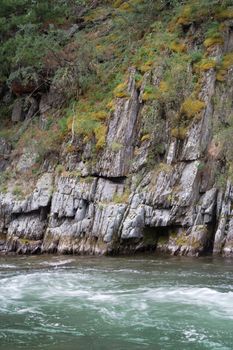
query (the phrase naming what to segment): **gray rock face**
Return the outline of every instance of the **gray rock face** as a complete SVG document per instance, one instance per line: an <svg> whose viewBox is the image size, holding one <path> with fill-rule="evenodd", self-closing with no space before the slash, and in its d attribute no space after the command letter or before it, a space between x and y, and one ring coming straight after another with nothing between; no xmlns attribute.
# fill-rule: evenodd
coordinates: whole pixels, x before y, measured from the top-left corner
<svg viewBox="0 0 233 350"><path fill-rule="evenodd" d="M12 112L12 118L11 116L12 122L19 122L24 120L25 116L23 109L23 99L17 99L14 104Z"/></svg>
<svg viewBox="0 0 233 350"><path fill-rule="evenodd" d="M32 97L29 97L27 100L29 105L28 108L28 110L26 114L25 119L30 119L37 113L38 109L38 103L36 99Z"/></svg>
<svg viewBox="0 0 233 350"><path fill-rule="evenodd" d="M17 160L16 169L19 172L25 172L29 169L34 165L36 164L36 162L38 155L34 150L29 149L25 149L23 153L20 157L18 161Z"/></svg>
<svg viewBox="0 0 233 350"><path fill-rule="evenodd" d="M12 148L9 142L7 142L5 138L1 137L0 138L0 158L5 158L9 157Z"/></svg>
<svg viewBox="0 0 233 350"><path fill-rule="evenodd" d="M0 251L15 251L22 254L28 253L111 254L148 250L176 255L197 256L208 253L225 256L233 257L233 186L230 179L224 191L216 188L216 170L220 162L218 148L213 137L213 125L217 122L227 123L229 116L232 112L233 86L233 70L229 70L226 83L219 85L216 81L214 69L203 72L201 90L198 98L206 103L199 118L191 120L186 138L183 141L170 136L170 125L165 116L155 125L149 138L142 138L143 116L147 106L142 96L148 79L157 87L161 79L161 69L155 70L151 77L146 72L140 89L135 85L135 69L131 68L129 76L126 98L116 98L116 107L108 122L106 145L92 160L92 142L86 143L81 150L66 159L61 151L62 163L69 169L75 170L79 176L74 176L75 172L58 175L53 171L44 173L38 181L33 192L22 200L18 200L10 193L0 193ZM47 115L60 102L54 86L48 94L42 96L39 107L41 126L45 127ZM34 164L37 155L25 152L17 162L16 169L22 173ZM6 158L10 156L11 148L4 139L0 139L0 157ZM20 104L14 107L14 120L19 122L21 110ZM232 36L229 32L225 51L232 47ZM159 144L162 139L164 150L159 151L151 146ZM151 104L155 117L159 117L159 110ZM88 165L87 158L94 161ZM217 98L218 104L212 104ZM149 167L149 160L153 161Z"/></svg>
<svg viewBox="0 0 233 350"><path fill-rule="evenodd" d="M128 85L128 90L129 98L122 98L118 99L116 107L112 117L109 122L108 131L106 142L106 147L100 159L97 163L95 172L101 176L112 177L122 177L127 175L130 167L130 162L133 157L133 153L136 134L136 126L139 108L139 103L134 76L135 76L135 69L131 69Z"/></svg>
<svg viewBox="0 0 233 350"><path fill-rule="evenodd" d="M6 167L8 163L8 159L9 160L12 148L11 144L8 142L7 142L5 138L1 137L0 138L0 172L5 170Z"/></svg>

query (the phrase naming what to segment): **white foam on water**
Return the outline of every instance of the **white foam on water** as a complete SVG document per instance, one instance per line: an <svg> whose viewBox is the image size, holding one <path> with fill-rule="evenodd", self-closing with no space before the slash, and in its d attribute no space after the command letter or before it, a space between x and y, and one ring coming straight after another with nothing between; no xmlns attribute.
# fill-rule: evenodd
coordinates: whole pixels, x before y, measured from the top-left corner
<svg viewBox="0 0 233 350"><path fill-rule="evenodd" d="M9 338L15 336L20 341L20 331L25 340L29 333L23 327L30 327L31 335L44 334L56 342L57 336L63 333L68 336L84 336L92 334L111 335L112 330L117 330L119 339L126 336L128 341L137 344L147 345L147 336L148 328L152 335L157 332L157 341L167 345L174 335L178 336L182 344L187 344L181 349L200 345L200 348L224 350L230 350L224 343L223 337L230 327L230 323L233 318L233 292L229 286L227 290L227 281L222 285L217 283L204 288L200 285L196 286L187 283L183 287L175 277L175 272L164 271L167 280L161 276L161 271L142 271L129 265L125 268L108 268L84 266L68 266L76 259L51 260L37 263L35 270L22 270L15 272L10 269L9 273L4 272L0 281L0 315L4 313L6 318L12 320L25 320L21 330L8 328L8 333L4 328L0 330L0 337L6 334ZM213 333L223 325L218 334L214 340ZM212 325L208 329L208 323L214 321ZM142 276L151 274L151 278ZM189 270L186 276L192 275ZM195 324L191 324L194 318Z"/></svg>
<svg viewBox="0 0 233 350"><path fill-rule="evenodd" d="M144 293L145 297L154 301L161 302L172 303L187 304L199 307L211 307L212 310L217 310L216 314L220 317L225 317L233 319L233 292L229 291L224 293L210 288L195 288L191 287L177 288L173 288L164 288L150 289Z"/></svg>
<svg viewBox="0 0 233 350"><path fill-rule="evenodd" d="M11 264L6 264L2 263L4 264L0 264L0 270L5 269L14 269L19 268L15 265Z"/></svg>
<svg viewBox="0 0 233 350"><path fill-rule="evenodd" d="M28 300L37 301L46 300L48 303L56 301L61 302L69 300L71 304L75 302L79 299L89 303L110 304L114 306L120 306L131 309L136 307L142 311L153 305L164 303L186 304L198 307L206 307L207 311L215 313L215 317L222 317L233 318L233 291L223 292L210 288L190 287L175 287L167 286L156 288L137 287L136 289L122 288L114 285L114 280L108 280L104 281L101 274L95 273L91 273L63 271L38 271L34 273L27 273L7 276L0 280L0 309L5 310L7 306L14 305L19 301L27 302ZM69 259L61 263L69 263L73 259ZM24 304L20 311L23 313L25 308Z"/></svg>
<svg viewBox="0 0 233 350"><path fill-rule="evenodd" d="M75 263L75 259L66 259L68 260L64 260L50 261L44 261L39 263L39 265L43 266L54 267L61 266L73 263L74 261Z"/></svg>
<svg viewBox="0 0 233 350"><path fill-rule="evenodd" d="M188 329L184 330L184 332L183 332L186 339L190 342L195 342L200 341L202 342L207 339L207 336L205 334L201 333L192 326Z"/></svg>

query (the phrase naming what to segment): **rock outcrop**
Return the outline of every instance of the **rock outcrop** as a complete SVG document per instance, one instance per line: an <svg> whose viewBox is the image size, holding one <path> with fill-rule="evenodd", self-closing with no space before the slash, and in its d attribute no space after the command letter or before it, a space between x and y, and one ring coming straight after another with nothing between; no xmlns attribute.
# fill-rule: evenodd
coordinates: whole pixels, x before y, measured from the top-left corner
<svg viewBox="0 0 233 350"><path fill-rule="evenodd" d="M204 106L197 117L191 121L184 138L172 136L167 109L163 112L163 116L159 116L160 111L152 104L155 121L161 117L154 125L150 137L142 137L143 118L147 102L143 99L145 83L150 74L145 74L140 88L136 83L136 68L130 68L126 96L116 98L115 107L108 120L105 146L94 156L95 160L91 158L92 140L78 146L76 152L64 155L63 146L59 151L64 171L59 172L55 171L55 166L45 162L43 172L33 190L26 198L20 199L14 194L4 191L0 195L0 251L21 253L102 254L116 254L149 251L177 255L199 256L205 254L212 254L233 257L233 186L230 179L224 189L219 189L216 183L216 173L221 165L218 155L218 146L214 137L215 122L227 120L229 109L232 114L233 86L233 68L228 69L224 85L216 81L216 70L210 67L201 72L201 84L198 94L198 98ZM30 118L39 110L40 127L45 128L50 109L57 107L59 98L52 90L42 96L40 103L32 103L27 117L23 116L21 100L17 101L13 109L12 120L17 123L24 118ZM226 54L232 50L233 31L230 30L222 47L216 45L210 57L217 62L221 54ZM0 137L0 171L7 168L12 147L4 139ZM22 173L36 163L36 154L28 156L30 150L25 150L23 156L17 160L16 170ZM151 73L154 86L159 87L161 71L157 68ZM153 162L153 166L148 166L149 160ZM217 98L218 104L213 103Z"/></svg>

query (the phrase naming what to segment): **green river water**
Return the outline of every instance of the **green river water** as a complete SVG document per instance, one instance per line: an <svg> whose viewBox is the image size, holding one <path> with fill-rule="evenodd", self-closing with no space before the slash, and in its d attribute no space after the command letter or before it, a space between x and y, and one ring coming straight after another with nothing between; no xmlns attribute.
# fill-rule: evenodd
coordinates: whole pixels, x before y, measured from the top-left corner
<svg viewBox="0 0 233 350"><path fill-rule="evenodd" d="M0 257L0 350L35 349L58 350L97 350L170 349L174 350L215 349L224 350L233 349L233 261L221 259L203 258L198 259L180 258L129 257L119 258L101 258L46 256L39 257Z"/></svg>

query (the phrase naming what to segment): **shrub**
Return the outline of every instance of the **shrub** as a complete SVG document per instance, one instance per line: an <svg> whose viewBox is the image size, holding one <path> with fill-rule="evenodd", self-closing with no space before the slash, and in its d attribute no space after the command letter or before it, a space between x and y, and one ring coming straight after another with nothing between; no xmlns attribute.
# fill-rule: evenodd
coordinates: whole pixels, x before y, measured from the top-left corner
<svg viewBox="0 0 233 350"><path fill-rule="evenodd" d="M127 83L120 83L114 90L114 96L118 98L125 98L129 97L129 95L127 89Z"/></svg>
<svg viewBox="0 0 233 350"><path fill-rule="evenodd" d="M157 92L154 86L152 85L147 85L144 89L144 91L142 95L142 101L144 102L151 101L155 100L158 96Z"/></svg>
<svg viewBox="0 0 233 350"><path fill-rule="evenodd" d="M228 69L232 66L233 66L233 53L228 53L230 54L226 54L223 58L222 64L222 68L227 70Z"/></svg>
<svg viewBox="0 0 233 350"><path fill-rule="evenodd" d="M176 127L178 128L173 128L171 131L171 136L180 140L184 140L185 139L187 135L187 130L188 132L187 128L183 127Z"/></svg>
<svg viewBox="0 0 233 350"><path fill-rule="evenodd" d="M185 44L177 41L173 41L175 42L172 42L170 46L171 50L177 53L181 53L186 52L187 49Z"/></svg>
<svg viewBox="0 0 233 350"><path fill-rule="evenodd" d="M154 63L154 61L150 60L148 60L148 61L138 66L138 68L141 73L145 73L151 70Z"/></svg>
<svg viewBox="0 0 233 350"><path fill-rule="evenodd" d="M106 125L101 125L97 127L94 132L95 133L96 143L96 149L98 150L102 149L105 145L106 141L107 127Z"/></svg>
<svg viewBox="0 0 233 350"><path fill-rule="evenodd" d="M228 69L232 66L233 66L233 54L231 53L224 55L222 61L218 68L216 76L216 79L221 82L225 80L227 73Z"/></svg>
<svg viewBox="0 0 233 350"><path fill-rule="evenodd" d="M99 120L102 121L106 120L108 116L108 113L105 111L96 111L98 112L93 112L93 119Z"/></svg>
<svg viewBox="0 0 233 350"><path fill-rule="evenodd" d="M204 42L204 46L207 48L211 47L218 44L218 45L222 45L224 42L223 38L220 36L218 37L207 38Z"/></svg>
<svg viewBox="0 0 233 350"><path fill-rule="evenodd" d="M164 81L161 81L159 85L159 91L162 93L167 93L169 90L169 86L168 82Z"/></svg>
<svg viewBox="0 0 233 350"><path fill-rule="evenodd" d="M203 52L201 51L195 51L191 53L191 61L192 63L196 63L202 60L203 58Z"/></svg>
<svg viewBox="0 0 233 350"><path fill-rule="evenodd" d="M224 20L225 19L232 19L233 17L233 8L232 6L225 9L221 9L223 10L219 9L216 13L216 16L215 14L216 19Z"/></svg>
<svg viewBox="0 0 233 350"><path fill-rule="evenodd" d="M115 110L116 104L115 106L115 101L114 100L110 100L112 101L108 102L107 106L106 104L107 109L111 110L110 111L110 112L114 112Z"/></svg>
<svg viewBox="0 0 233 350"><path fill-rule="evenodd" d="M185 115L189 118L197 117L200 113L205 107L205 103L202 101L196 99L188 98L183 102L183 103L181 107L181 113Z"/></svg>
<svg viewBox="0 0 233 350"><path fill-rule="evenodd" d="M224 43L223 39L222 34L220 31L220 24L217 22L215 21L210 24L206 34L206 38L204 42L204 46L207 48L209 48L213 46L218 44L221 45Z"/></svg>
<svg viewBox="0 0 233 350"><path fill-rule="evenodd" d="M217 63L216 62L214 59L204 59L199 62L201 63L198 63L195 67L197 70L201 72L202 71L206 71L211 69L216 68Z"/></svg>

